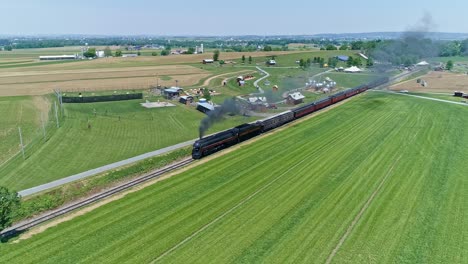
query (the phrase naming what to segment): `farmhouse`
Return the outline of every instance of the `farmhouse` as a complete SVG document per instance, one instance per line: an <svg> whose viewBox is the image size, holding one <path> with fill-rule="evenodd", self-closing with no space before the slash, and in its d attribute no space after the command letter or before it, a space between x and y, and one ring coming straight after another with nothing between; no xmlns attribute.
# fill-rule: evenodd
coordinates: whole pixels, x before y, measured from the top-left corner
<svg viewBox="0 0 468 264"><path fill-rule="evenodd" d="M303 103L303 99L306 97L299 92L294 92L296 93L289 94L287 98L287 103L289 104L296 105L302 103Z"/></svg>
<svg viewBox="0 0 468 264"><path fill-rule="evenodd" d="M78 59L78 56L76 55L52 55L48 56L39 56L39 59L42 60L69 60Z"/></svg>

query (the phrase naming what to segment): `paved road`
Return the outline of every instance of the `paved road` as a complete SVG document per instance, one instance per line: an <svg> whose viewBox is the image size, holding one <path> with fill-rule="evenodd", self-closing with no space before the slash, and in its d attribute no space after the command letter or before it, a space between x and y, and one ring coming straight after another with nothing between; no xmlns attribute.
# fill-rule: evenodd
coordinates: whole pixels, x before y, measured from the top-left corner
<svg viewBox="0 0 468 264"><path fill-rule="evenodd" d="M93 169L80 173L48 183L17 192L22 196L26 196L30 195L50 189L68 183L89 177L97 174L136 162L145 159L159 155L184 147L192 145L197 139L195 139L188 141L164 148L154 151L143 154L124 160Z"/></svg>
<svg viewBox="0 0 468 264"><path fill-rule="evenodd" d="M430 100L447 103L459 105L468 106L468 104L467 103L457 102L441 99L434 98L421 96L417 95L413 95L404 93L393 92L387 91L378 90L374 90L374 91L379 92L384 92L401 95L406 96L414 97L423 99Z"/></svg>

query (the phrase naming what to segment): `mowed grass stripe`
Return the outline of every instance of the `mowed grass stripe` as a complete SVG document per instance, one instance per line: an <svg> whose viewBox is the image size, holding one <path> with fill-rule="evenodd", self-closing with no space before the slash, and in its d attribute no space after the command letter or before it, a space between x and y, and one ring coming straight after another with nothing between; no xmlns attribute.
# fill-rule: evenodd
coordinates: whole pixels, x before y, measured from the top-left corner
<svg viewBox="0 0 468 264"><path fill-rule="evenodd" d="M375 205L386 194L393 199L402 177L401 170L427 173L411 165L416 152L424 157L437 156L448 164L453 164L445 149L433 153L429 141L439 146L438 140L424 138L422 131L433 137L447 129L455 130L462 122L440 122L440 117L462 108L380 94L368 94L308 121L257 141L168 180L159 183L58 226L25 241L0 247L0 260L21 263L42 261L47 262L149 262L212 221L301 160L305 161L250 200L162 259L168 262L215 262L219 260L226 262L324 262L347 228L398 156L403 156L395 170L337 255L335 260L348 260L359 255L346 255L343 259L340 254L347 251L350 242L366 218L376 212ZM397 230L403 238L410 232L399 224ZM412 212L403 215L402 221L410 221L416 216ZM380 247L374 246L371 253L383 258ZM440 236L451 237L445 230L433 236L432 242ZM420 241L413 241L405 247L415 249ZM385 233L386 245L393 241L393 237ZM458 121L466 121L466 115L457 115ZM431 247L421 247L421 253L430 251ZM400 263L411 258L403 254ZM54 248L53 254L46 253L48 248ZM466 154L466 150L460 147L458 152ZM464 208L466 202L453 208ZM376 223L381 224L386 221L379 218ZM440 112L440 116L430 114L434 111ZM384 204L392 209L398 205ZM451 196L450 201L462 201ZM460 256L459 252L445 253ZM411 193L419 198L422 193ZM448 192L440 192L445 198ZM422 144L426 144L425 148L418 148ZM421 117L424 112L428 118ZM460 174L450 176L459 178Z"/></svg>
<svg viewBox="0 0 468 264"><path fill-rule="evenodd" d="M310 212L311 208L315 208L319 206L316 201L321 201L326 200L325 204L335 204L353 200L347 191L342 189L336 192L339 194L348 194L348 197L332 201L326 199L333 196L328 194L334 192L334 188L323 183L327 181L323 175L308 175L304 172L310 171L315 164L313 159L308 167L298 168L299 171L291 173L291 179L285 182L275 184L277 190L271 190L262 203L269 208L261 210L263 215L257 215L260 201L255 200L255 208L242 208L238 215L225 220L222 225L214 230L207 230L206 235L197 240L192 242L193 248L180 253L176 251L177 257L169 259L168 262L177 262L188 256L194 256L198 263L209 262L226 261L225 256L219 255L221 259L216 259L216 254L207 254L208 251L213 253L227 249L231 251L231 255L235 256L236 241L244 246L243 252L236 257L230 260L234 262L254 262L263 258L268 257L268 251L264 252L258 249L272 247L281 250L282 244L276 239L281 239L293 229L290 224L285 224L286 231L281 228L281 223L296 223L308 219L299 213L291 218L288 215L290 211L295 211ZM273 262L284 263L284 261L293 262L297 259L304 261L304 257L299 254L295 257L290 254L276 254L265 262ZM354 183L352 177L347 184L343 183L343 185L352 184L356 187L362 187L357 191L365 192L365 190L370 189L369 184L362 184L367 178L362 178L360 174L355 174L354 177L360 177L361 181ZM263 228L272 228L264 233L260 234L260 238L251 238L257 242L253 245L245 245L245 241L243 237L248 236L252 237L252 231L261 233ZM290 242L297 242L296 249L302 245L300 237L307 241L315 241L316 237L311 239L303 234L299 233L293 236L295 240ZM332 221L334 219L345 219L332 215L329 221L310 223L303 228L312 225L318 226L319 231L323 228L322 224ZM325 166L317 170L325 174L331 174L330 168L334 168L331 166ZM311 255L315 260L323 250L321 247L317 252L315 252ZM313 251L313 248L306 248L302 250L293 251L300 253ZM304 153L304 149L298 149L298 152L291 152L291 155L295 156L299 153ZM326 157L322 156L319 160L325 164L329 162ZM345 169L342 176L347 177L352 173ZM346 203L342 206L338 206L340 212L342 208L350 208ZM373 148L375 155L379 153L378 148ZM328 241L324 241L324 243L329 243L329 249L334 245ZM318 192L321 196L320 199L314 199ZM241 228L248 224L253 225L249 228ZM343 221L342 228L346 227L347 223ZM333 233L340 234L336 230L330 229ZM294 202L294 197L300 195L296 202ZM245 216L246 212L251 212L249 217ZM381 125L385 124L387 120L383 119ZM286 206L281 207L281 200ZM313 202L307 204L308 198ZM244 230L251 230L247 233L242 232ZM389 157L381 156L384 160ZM203 252L203 255L197 253L198 251ZM285 249L290 251L290 246ZM285 190L289 191L285 196ZM327 208L327 214L331 213ZM325 251L323 258L327 256ZM271 222L272 219L278 219L275 221ZM287 184L294 184L294 187ZM351 213L348 218L351 220ZM226 235L224 234L229 234L232 238ZM275 244L270 242L275 240ZM290 157L284 157L285 160ZM284 198L275 198L283 196ZM303 177L306 175L310 177ZM254 219L250 221L247 219Z"/></svg>
<svg viewBox="0 0 468 264"><path fill-rule="evenodd" d="M263 147L266 148L260 151L264 153L265 153L266 150L268 150L268 148L271 148L267 145ZM281 158L277 157L274 157L273 161L274 160L278 160ZM277 153L281 153L279 150ZM247 169L249 165L247 163ZM132 215L132 213L128 214L131 215ZM281 146L278 147L281 148Z"/></svg>
<svg viewBox="0 0 468 264"><path fill-rule="evenodd" d="M466 121L464 117L457 115L448 115L448 109L438 109L430 115L422 111L416 116L420 119L425 119L426 127L418 130L415 137L424 139L425 144L418 144L413 150L413 159L402 160L396 172L397 176L392 178L385 190L372 206L372 212L365 217L337 257L337 261L366 262L449 263L465 263L468 249L466 237L468 236L464 219L467 219L467 182L462 164L466 157L465 147L468 142L466 127L453 128Z"/></svg>

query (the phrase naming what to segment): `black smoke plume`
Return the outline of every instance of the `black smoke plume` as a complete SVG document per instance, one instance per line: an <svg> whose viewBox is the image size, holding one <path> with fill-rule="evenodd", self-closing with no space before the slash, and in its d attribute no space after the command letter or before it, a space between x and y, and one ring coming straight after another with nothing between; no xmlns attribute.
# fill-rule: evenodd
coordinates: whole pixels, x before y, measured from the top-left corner
<svg viewBox="0 0 468 264"><path fill-rule="evenodd" d="M202 138L207 130L215 123L221 121L223 117L227 114L241 114L241 108L240 106L235 99L226 99L223 103L223 104L217 107L212 111L208 112L206 117L201 121L199 129L199 134L200 138Z"/></svg>
<svg viewBox="0 0 468 264"><path fill-rule="evenodd" d="M375 61L375 68L384 71L389 68L390 65L403 65L408 66L416 63L422 59L437 56L440 50L440 45L429 38L428 35L435 26L435 25L430 14L425 13L417 24L408 28L408 30L402 34L401 38L393 40L385 41L380 42L370 54Z"/></svg>

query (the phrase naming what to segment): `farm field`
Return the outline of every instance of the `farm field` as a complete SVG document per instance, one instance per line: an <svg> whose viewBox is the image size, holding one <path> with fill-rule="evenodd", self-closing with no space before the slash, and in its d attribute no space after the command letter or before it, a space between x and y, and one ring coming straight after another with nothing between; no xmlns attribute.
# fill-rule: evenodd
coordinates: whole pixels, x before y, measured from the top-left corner
<svg viewBox="0 0 468 264"><path fill-rule="evenodd" d="M185 86L197 83L199 79L209 76L210 72L199 69L191 66L181 65L169 65L167 66L141 67L119 68L87 69L72 70L68 69L53 69L45 70L46 66L42 66L40 70L29 67L27 71L23 69L20 71L7 71L0 73L0 96L19 95L39 95L51 93L55 89L59 88L63 91L87 91L133 89L146 89L157 84L157 76L172 76L168 79L160 78L159 84L166 86L174 86L175 83L173 79L177 79L179 84Z"/></svg>
<svg viewBox="0 0 468 264"><path fill-rule="evenodd" d="M9 263L66 262L88 262L111 263L119 262L212 263L228 262L305 263L324 263L328 259L333 263L467 263L466 238L468 234L464 221L468 216L467 179L464 164L468 151L467 111L465 107L383 93L367 93L304 122L291 125L288 129L259 139L251 144L240 146L224 155L201 161L198 166L69 221L24 240L0 246L0 261Z"/></svg>
<svg viewBox="0 0 468 264"><path fill-rule="evenodd" d="M40 133L35 137L35 141L38 146L31 152L26 152L27 159L24 161L22 157L18 155L7 163L0 166L0 185L19 190L45 183L114 162L189 140L198 137L198 128L200 121L205 115L193 109L175 102L175 107L147 109L139 105L146 100L132 100L128 101L79 104L64 104L66 118L61 120L61 126L46 143L43 143ZM236 116L227 118L225 122L219 123L212 127L211 133L223 129L254 120L254 118ZM9 146L16 146L19 140L16 126L11 137ZM30 140L29 133L24 136L25 140ZM88 120L91 127L88 129ZM18 146L16 151L20 151Z"/></svg>
<svg viewBox="0 0 468 264"><path fill-rule="evenodd" d="M407 90L411 92L418 92L441 93L452 93L452 95L454 91L460 91L468 93L468 75L464 74L456 74L448 72L438 72L434 71L417 78L419 78L427 82L428 86L424 87L419 84L413 79L390 87L391 90L399 91L402 90Z"/></svg>
<svg viewBox="0 0 468 264"><path fill-rule="evenodd" d="M0 52L0 67L3 71L0 75L0 96L31 95L41 95L49 93L54 89L61 89L67 91L86 91L132 89L146 89L155 84L158 77L160 86L174 86L176 79L181 87L191 87L203 84L202 81L214 75L236 71L253 69L257 62L264 67L264 62L269 54L277 56L278 60L285 64L295 65L294 56L313 56L315 52L310 52L302 54L297 51L259 52L222 52L220 59L239 61L242 55L254 57L253 65L239 65L234 68L230 66L216 67L201 64L202 59L212 57L211 53L191 55L151 56L143 56L136 58L106 58L91 60L65 61L48 61L42 62L37 60L37 56L47 54L53 54L60 51L60 49L34 49L30 50L19 50L12 53ZM316 55L333 53L318 52ZM15 53L18 57L12 57Z"/></svg>

